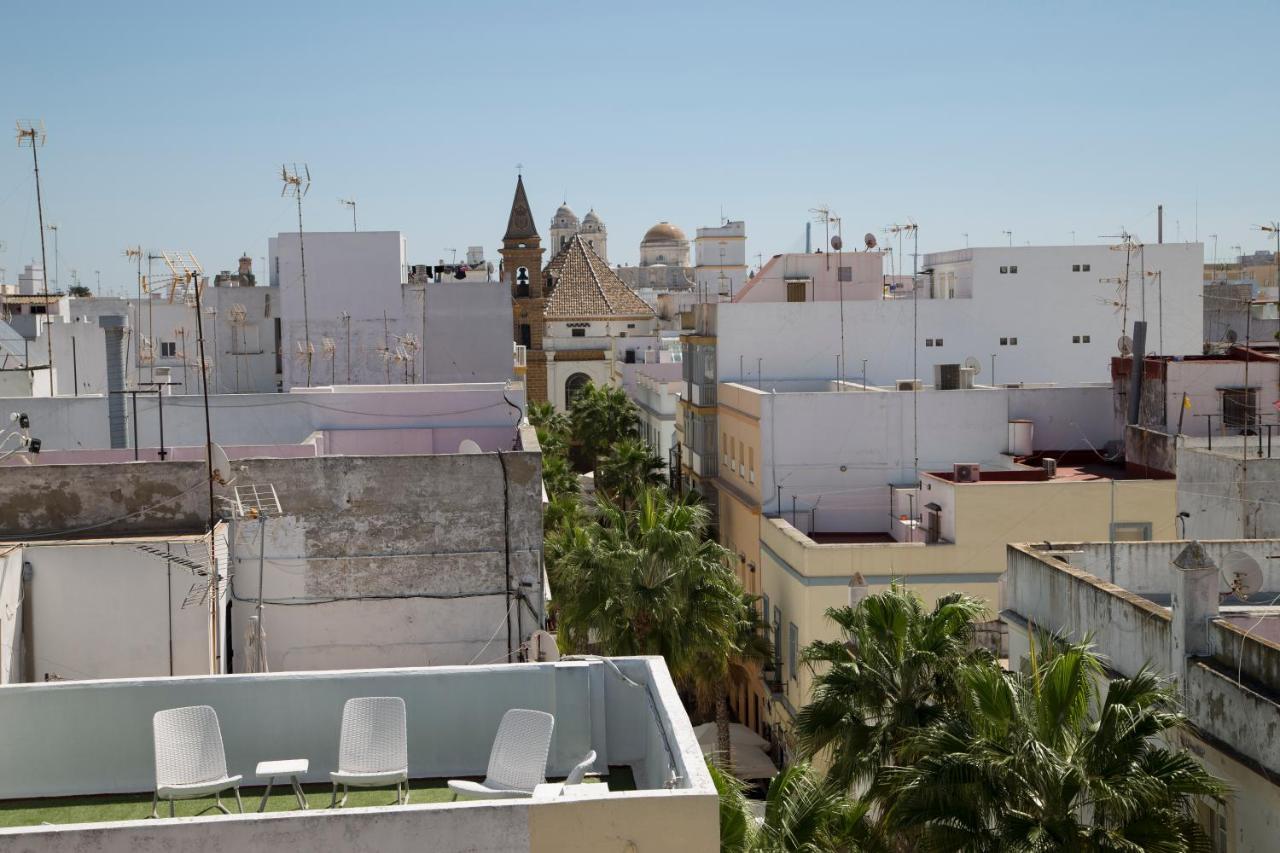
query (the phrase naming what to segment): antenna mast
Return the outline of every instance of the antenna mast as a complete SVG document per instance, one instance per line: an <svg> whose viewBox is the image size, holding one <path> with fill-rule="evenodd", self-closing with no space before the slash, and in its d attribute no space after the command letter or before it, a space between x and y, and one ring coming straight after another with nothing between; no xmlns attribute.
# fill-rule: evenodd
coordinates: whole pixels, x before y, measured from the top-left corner
<svg viewBox="0 0 1280 853"><path fill-rule="evenodd" d="M47 266L45 231L43 216L42 198L38 164L38 149L43 146L46 140L45 128L42 121L32 122L17 121L16 125L18 148L29 145L32 151L37 200L38 220L40 234L43 294L45 301L45 310L48 311L48 292L49 272ZM56 396L53 378L53 356L48 314L45 321L50 396Z"/></svg>
<svg viewBox="0 0 1280 853"><path fill-rule="evenodd" d="M342 205L350 207L352 216L353 228L353 232L358 232L356 214L356 206L357 202L354 198L350 199L346 199L340 198L339 200Z"/></svg>
<svg viewBox="0 0 1280 853"><path fill-rule="evenodd" d="M307 381L307 388L312 384L312 359L313 350L310 338L303 228L302 201L310 187L311 180L308 166L304 163L300 172L296 163L291 169L282 164L281 177L283 183L282 197L288 195L294 197L297 203L299 230L299 243L301 275Z"/></svg>

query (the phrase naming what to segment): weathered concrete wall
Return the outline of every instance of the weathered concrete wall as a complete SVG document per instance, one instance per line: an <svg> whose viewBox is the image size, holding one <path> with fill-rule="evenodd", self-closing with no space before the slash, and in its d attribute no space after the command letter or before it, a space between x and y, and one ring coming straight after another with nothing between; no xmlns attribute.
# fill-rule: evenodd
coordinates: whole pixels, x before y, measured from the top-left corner
<svg viewBox="0 0 1280 853"><path fill-rule="evenodd" d="M1085 570L1028 549L1024 546L1011 544L1007 548L1009 570L1005 577L1005 609L1041 629L1077 640L1089 635L1116 670L1128 674L1136 673L1143 665L1152 664L1163 672L1168 672L1171 637L1171 618L1166 610L1135 594L1102 580ZM1011 635L1010 656L1015 654L1015 644Z"/></svg>
<svg viewBox="0 0 1280 853"><path fill-rule="evenodd" d="M1171 563L1186 546L1186 541L1135 542L1093 542L1060 546L1073 552L1063 556L1064 560L1101 578L1110 578L1111 554L1115 555L1115 584L1123 589L1145 596L1167 597L1174 588L1175 572ZM1263 581L1260 593L1252 597L1256 601L1267 601L1275 596L1270 590L1280 591L1280 565L1266 557L1274 552L1274 543L1254 540L1200 540L1205 553L1220 566L1229 552L1242 551L1254 557L1262 568ZM1229 590L1227 579L1223 576L1219 590L1225 595Z"/></svg>
<svg viewBox="0 0 1280 853"><path fill-rule="evenodd" d="M251 459L235 462L236 484L274 484L286 515L269 522L264 585L269 662L273 669L313 669L505 661L510 620L512 645L519 646L538 626L543 591L541 566L542 518L541 460L538 452L520 451L500 454ZM203 463L181 462L0 468L0 539L181 533L203 529L208 512ZM241 650L258 583L258 532L254 523L235 530L231 644ZM511 590L523 590L529 605L507 598L508 578ZM231 666L242 670L243 655L236 654Z"/></svg>
<svg viewBox="0 0 1280 853"><path fill-rule="evenodd" d="M1256 444L1248 447L1248 457L1237 443L1230 451L1183 446L1178 455L1178 510L1192 513L1186 524L1189 535L1206 538L1280 538L1280 457L1256 458Z"/></svg>
<svg viewBox="0 0 1280 853"><path fill-rule="evenodd" d="M1127 471L1137 476L1148 477L1175 475L1177 471L1177 445L1175 437L1159 430L1130 425L1126 427L1124 435L1125 445L1124 458Z"/></svg>

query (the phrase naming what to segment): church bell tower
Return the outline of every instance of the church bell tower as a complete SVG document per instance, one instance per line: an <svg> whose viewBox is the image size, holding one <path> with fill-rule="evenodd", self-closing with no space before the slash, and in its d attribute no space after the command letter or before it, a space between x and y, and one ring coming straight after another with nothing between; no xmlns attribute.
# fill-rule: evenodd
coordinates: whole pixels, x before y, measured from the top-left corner
<svg viewBox="0 0 1280 853"><path fill-rule="evenodd" d="M543 251L521 176L519 177L500 254L503 260L503 278L510 288L513 307L513 338L515 343L526 347L526 394L529 401L547 401L547 372L543 342L545 297L542 261Z"/></svg>

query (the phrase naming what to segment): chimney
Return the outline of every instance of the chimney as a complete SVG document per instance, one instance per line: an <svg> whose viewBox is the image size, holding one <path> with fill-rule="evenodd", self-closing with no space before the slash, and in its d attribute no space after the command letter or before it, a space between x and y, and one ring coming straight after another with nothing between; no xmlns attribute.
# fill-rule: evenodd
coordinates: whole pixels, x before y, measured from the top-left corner
<svg viewBox="0 0 1280 853"><path fill-rule="evenodd" d="M246 254L239 257L238 274L243 276L252 274L252 259Z"/></svg>
<svg viewBox="0 0 1280 853"><path fill-rule="evenodd" d="M848 585L848 606L853 609L868 596L868 587L861 573L855 572Z"/></svg>
<svg viewBox="0 0 1280 853"><path fill-rule="evenodd" d="M1174 579L1171 605L1172 619L1171 670L1181 683L1185 680L1188 657L1201 656L1209 654L1208 635L1208 622L1218 614L1220 580L1218 567L1207 554L1199 541L1195 540L1189 543L1173 561Z"/></svg>

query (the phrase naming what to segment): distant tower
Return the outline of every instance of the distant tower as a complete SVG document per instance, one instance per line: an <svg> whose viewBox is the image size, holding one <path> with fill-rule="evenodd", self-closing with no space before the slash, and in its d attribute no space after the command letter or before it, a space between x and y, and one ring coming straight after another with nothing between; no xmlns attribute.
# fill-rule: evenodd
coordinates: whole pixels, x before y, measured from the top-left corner
<svg viewBox="0 0 1280 853"><path fill-rule="evenodd" d="M598 214L591 208L583 219L580 233L598 257L607 264L608 260L607 251L607 229Z"/></svg>
<svg viewBox="0 0 1280 853"><path fill-rule="evenodd" d="M580 226L579 219L566 202L560 206L551 220L549 231L550 249L552 256L558 253L572 238L578 231Z"/></svg>
<svg viewBox="0 0 1280 853"><path fill-rule="evenodd" d="M547 401L547 374L545 356L542 350L545 298L542 258L543 252L521 176L518 180L506 230L499 253L502 257L503 279L509 284L513 305L513 330L515 343L527 347L526 395L530 401Z"/></svg>

